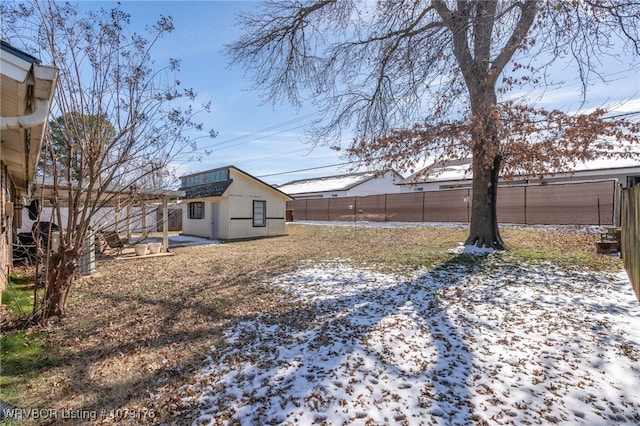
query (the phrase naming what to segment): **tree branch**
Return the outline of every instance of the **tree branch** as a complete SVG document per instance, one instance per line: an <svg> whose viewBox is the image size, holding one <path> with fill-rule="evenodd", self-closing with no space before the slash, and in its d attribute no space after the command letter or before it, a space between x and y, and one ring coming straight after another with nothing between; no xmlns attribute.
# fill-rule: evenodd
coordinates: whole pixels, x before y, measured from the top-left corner
<svg viewBox="0 0 640 426"><path fill-rule="evenodd" d="M518 3L521 11L520 17L509 39L493 62L490 71L490 79L494 85L498 77L512 58L517 49L521 47L523 42L527 36L536 16L537 4L535 0L528 0L523 3Z"/></svg>

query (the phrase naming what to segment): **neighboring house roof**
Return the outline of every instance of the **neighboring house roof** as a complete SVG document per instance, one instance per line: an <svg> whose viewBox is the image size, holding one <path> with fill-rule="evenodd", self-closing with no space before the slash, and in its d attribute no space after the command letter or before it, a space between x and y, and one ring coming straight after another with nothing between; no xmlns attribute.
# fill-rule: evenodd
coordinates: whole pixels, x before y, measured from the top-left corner
<svg viewBox="0 0 640 426"><path fill-rule="evenodd" d="M29 185L35 175L36 169L58 75L57 69L40 65L40 60L4 42L0 42L0 72L1 78L0 95L0 128L2 143L0 148L2 160L6 167L19 195L28 195Z"/></svg>
<svg viewBox="0 0 640 426"><path fill-rule="evenodd" d="M219 196L222 196L231 185L234 179L228 179L212 182L207 182L197 185L184 185L185 179L202 175L211 175L218 171L229 170L233 170L245 176L254 181L258 184L283 195L288 200L292 200L292 197L280 189L268 184L252 175L239 169L234 166L227 166L219 168L204 171L182 176L181 178L183 185L180 190L185 191L185 199Z"/></svg>
<svg viewBox="0 0 640 426"><path fill-rule="evenodd" d="M582 163L576 166L575 171L586 171L609 170L619 169L626 168L636 168L640 167L640 160L626 159L600 159L598 160L593 160Z"/></svg>
<svg viewBox="0 0 640 426"><path fill-rule="evenodd" d="M442 182L468 180L472 179L473 175L471 168L471 159L464 159L441 162L437 162L433 163L421 170L404 179L401 184L408 185L430 182ZM626 159L599 159L577 164L573 170L574 173L587 172L601 172L604 174L618 170L627 169L638 169L640 172L640 160ZM548 173L548 176L561 176L569 174L573 172L559 172L552 175Z"/></svg>
<svg viewBox="0 0 640 426"><path fill-rule="evenodd" d="M400 184L411 184L429 182L437 182L468 179L472 177L471 166L471 159L462 159L458 160L442 161L433 163L404 179Z"/></svg>
<svg viewBox="0 0 640 426"><path fill-rule="evenodd" d="M297 180L286 183L277 187L281 190L291 194L316 193L336 191L347 191L370 180L375 179L378 174L377 172L370 171L340 175L316 178ZM394 174L398 175L394 170Z"/></svg>

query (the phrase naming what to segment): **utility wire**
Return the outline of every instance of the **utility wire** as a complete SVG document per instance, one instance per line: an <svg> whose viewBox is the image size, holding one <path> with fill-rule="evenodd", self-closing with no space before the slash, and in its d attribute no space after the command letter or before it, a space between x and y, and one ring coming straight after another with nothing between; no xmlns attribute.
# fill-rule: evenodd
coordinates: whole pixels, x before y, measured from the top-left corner
<svg viewBox="0 0 640 426"><path fill-rule="evenodd" d="M266 132L280 128L303 121L316 115L324 113L324 111L318 111L320 112L311 113L304 116L271 126L229 139L225 141L211 144L197 149L194 153L216 152L222 150L237 147L252 142L261 140L281 134L287 131L299 128L301 126L296 126L283 129L281 131L261 136L260 138L243 141L243 139L248 139ZM639 114L638 110L633 112L622 113L605 117L602 119L610 119ZM230 145L229 144L238 141L242 141L238 143ZM561 90L559 88L553 90Z"/></svg>
<svg viewBox="0 0 640 426"><path fill-rule="evenodd" d="M258 176L256 177L263 178L277 176L296 173L308 171L316 170L347 165L351 165L355 163L353 160L349 162L338 163L327 165L314 167L310 168L300 169L274 173ZM603 119L610 119L619 118L627 116L639 115L640 111L634 111L630 112L621 113L607 117L603 117ZM383 158L383 155L378 157L374 158L374 160Z"/></svg>
<svg viewBox="0 0 640 426"><path fill-rule="evenodd" d="M345 163L340 163L322 166L320 166L309 168L296 170L269 174L258 176L256 177L262 178L282 175L295 173L300 172L316 170L327 168L340 166L353 164L355 162L343 162Z"/></svg>
<svg viewBox="0 0 640 426"><path fill-rule="evenodd" d="M233 147L251 142L251 140L228 146L227 145L240 140L252 138L263 133L275 130L301 122L320 114L325 113L322 111L316 111L302 116L258 130L242 135L237 136L227 140L210 144L199 148L196 152L202 152L210 150L216 151ZM274 136L301 126L294 126L296 127L287 128L278 132L262 136L261 138Z"/></svg>

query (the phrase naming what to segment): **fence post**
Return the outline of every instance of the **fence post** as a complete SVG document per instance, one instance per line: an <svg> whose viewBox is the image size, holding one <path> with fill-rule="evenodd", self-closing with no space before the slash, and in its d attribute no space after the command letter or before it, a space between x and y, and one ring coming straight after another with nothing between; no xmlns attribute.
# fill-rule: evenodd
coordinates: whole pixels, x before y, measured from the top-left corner
<svg viewBox="0 0 640 426"><path fill-rule="evenodd" d="M471 190L467 189L467 194L464 198L465 204L466 204L467 216L467 222L471 223L470 222L470 206L471 202L470 191Z"/></svg>
<svg viewBox="0 0 640 426"><path fill-rule="evenodd" d="M621 197L622 185L618 184L617 179L613 183L614 187L613 194L613 217L612 221L613 223L613 227L619 227L621 224Z"/></svg>
<svg viewBox="0 0 640 426"><path fill-rule="evenodd" d="M357 221L357 197L354 196L353 200L354 212L354 223L358 222Z"/></svg>
<svg viewBox="0 0 640 426"><path fill-rule="evenodd" d="M527 190L528 186L524 186L524 223L525 225L528 224L527 221Z"/></svg>
<svg viewBox="0 0 640 426"><path fill-rule="evenodd" d="M384 196L384 220L382 221L386 222L388 221L387 210L387 200L388 194L385 193Z"/></svg>

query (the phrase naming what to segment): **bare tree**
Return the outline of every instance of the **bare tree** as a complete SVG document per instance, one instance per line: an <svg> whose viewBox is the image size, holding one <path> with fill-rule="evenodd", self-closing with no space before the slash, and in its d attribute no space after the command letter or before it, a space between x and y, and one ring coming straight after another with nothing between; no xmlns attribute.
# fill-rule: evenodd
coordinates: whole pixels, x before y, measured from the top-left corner
<svg viewBox="0 0 640 426"><path fill-rule="evenodd" d="M584 97L590 81L605 64L603 55L619 55L622 46L634 62L640 53L640 2L600 0L576 1L397 0L393 1L320 0L306 1L265 1L257 11L238 16L243 35L227 47L234 63L245 67L269 102L288 101L297 105L312 101L324 114L310 130L311 140L325 144L339 138L343 129L350 128L356 136L345 152L352 158L381 170L392 168L408 169L429 156L439 161L472 157L473 189L472 214L467 244L504 249L497 222L497 187L500 174L527 173L539 174L599 156L634 155L632 145L638 143L638 124L623 118L612 119L601 109L584 116L535 108L521 100L512 100L515 88L534 87L547 84L547 67L560 57L573 63L582 82Z"/></svg>
<svg viewBox="0 0 640 426"><path fill-rule="evenodd" d="M202 130L202 125L194 121L196 114L209 108L207 104L195 107L196 94L190 89L182 89L174 76L179 70L179 61L173 59L164 68L156 65L151 53L159 39L173 30L172 18L163 16L147 29L147 37L128 31L129 15L118 7L82 13L78 6L51 1L35 1L26 4L8 3L2 5L3 27L1 36L59 69L60 75L52 110L57 118L51 122L51 134L46 142L42 172L46 181L51 180L53 190L49 200L61 231L59 250L49 254L43 303L40 312L42 319L64 315L68 296L87 237L93 232L91 220L106 207L113 205L115 199L130 194L129 202L134 201L139 187L144 183L153 182L179 154L196 148L188 130ZM68 214L61 214L62 207L68 209Z"/></svg>

